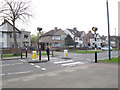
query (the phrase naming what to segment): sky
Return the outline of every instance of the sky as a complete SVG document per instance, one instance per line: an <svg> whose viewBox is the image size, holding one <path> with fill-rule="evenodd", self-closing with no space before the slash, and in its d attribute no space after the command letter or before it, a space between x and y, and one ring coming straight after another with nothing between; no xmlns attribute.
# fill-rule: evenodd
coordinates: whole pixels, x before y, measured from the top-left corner
<svg viewBox="0 0 120 90"><path fill-rule="evenodd" d="M20 28L19 29L23 28L26 30L32 32L30 33L35 35L38 33L37 28L38 27L44 28L43 29L43 31L46 32L51 30L55 27L61 28L63 30L67 29L65 28L69 28L71 29L75 27L80 31L85 31L86 33L90 30L92 30L92 27L97 27L98 29L97 33L98 33L101 35L108 35L107 13L106 4L106 0L31 0L32 4L32 13L34 17L31 18L26 24L17 22L16 27ZM109 7L110 25L110 35L115 35L115 27L116 29L116 34L118 34L118 1L120 1L120 0L108 0L109 2Z"/></svg>

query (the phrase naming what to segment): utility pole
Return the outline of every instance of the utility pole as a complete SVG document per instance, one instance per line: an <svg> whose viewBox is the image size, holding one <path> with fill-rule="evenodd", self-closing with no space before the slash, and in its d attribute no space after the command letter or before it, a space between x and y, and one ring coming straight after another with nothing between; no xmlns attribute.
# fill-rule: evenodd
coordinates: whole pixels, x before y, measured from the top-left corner
<svg viewBox="0 0 120 90"><path fill-rule="evenodd" d="M109 52L109 60L111 60L111 56L110 43L110 30L109 17L109 11L108 4L108 0L106 0L107 10L107 14L108 26L108 40Z"/></svg>

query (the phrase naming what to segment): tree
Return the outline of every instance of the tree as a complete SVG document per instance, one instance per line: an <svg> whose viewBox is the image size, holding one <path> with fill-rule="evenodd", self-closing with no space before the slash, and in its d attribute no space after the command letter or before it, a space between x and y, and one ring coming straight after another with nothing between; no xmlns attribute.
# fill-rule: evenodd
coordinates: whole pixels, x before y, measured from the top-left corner
<svg viewBox="0 0 120 90"><path fill-rule="evenodd" d="M32 43L37 43L39 40L39 33L38 31L37 35L31 35L31 39ZM45 32L43 31L42 31L40 32L42 36Z"/></svg>
<svg viewBox="0 0 120 90"><path fill-rule="evenodd" d="M68 47L71 45L74 45L74 41L70 35L68 34L66 38L65 39L65 46L69 46Z"/></svg>
<svg viewBox="0 0 120 90"><path fill-rule="evenodd" d="M15 27L16 23L15 25L17 19L24 21L28 18L29 20L29 17L33 16L30 14L30 2L28 1L14 0L3 0L5 1L1 4L3 4L1 8L0 7L0 12L1 16L0 17L2 17L2 19L10 20L12 22L13 26L13 33L15 48L15 55L18 54L18 49L17 45L16 32Z"/></svg>

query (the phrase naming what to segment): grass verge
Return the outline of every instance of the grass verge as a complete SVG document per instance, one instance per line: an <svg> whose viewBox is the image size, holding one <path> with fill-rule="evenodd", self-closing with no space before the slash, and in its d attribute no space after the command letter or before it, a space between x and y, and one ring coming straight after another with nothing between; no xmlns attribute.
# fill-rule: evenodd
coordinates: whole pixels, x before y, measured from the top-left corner
<svg viewBox="0 0 120 90"><path fill-rule="evenodd" d="M41 55L48 55L45 53L41 53ZM39 55L39 53L36 54ZM52 55L51 53L50 55Z"/></svg>
<svg viewBox="0 0 120 90"><path fill-rule="evenodd" d="M106 59L102 60L98 60L99 62L103 62L107 63L105 62L114 63L120 63L120 57L115 57L117 58L111 58L111 60Z"/></svg>
<svg viewBox="0 0 120 90"><path fill-rule="evenodd" d="M120 49L111 49L114 51L119 51Z"/></svg>
<svg viewBox="0 0 120 90"><path fill-rule="evenodd" d="M22 55L11 55L7 54L9 55L3 55L3 57L17 57ZM26 56L24 55L23 55L21 56Z"/></svg>
<svg viewBox="0 0 120 90"><path fill-rule="evenodd" d="M72 53L95 53L95 51L90 51L86 50L88 51L72 51ZM99 53L104 51L97 51Z"/></svg>

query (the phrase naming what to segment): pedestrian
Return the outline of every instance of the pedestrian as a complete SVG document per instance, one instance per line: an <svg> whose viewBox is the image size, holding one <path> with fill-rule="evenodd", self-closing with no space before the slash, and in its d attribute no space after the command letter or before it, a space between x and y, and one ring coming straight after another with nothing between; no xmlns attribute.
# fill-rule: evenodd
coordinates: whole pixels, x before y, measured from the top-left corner
<svg viewBox="0 0 120 90"><path fill-rule="evenodd" d="M47 52L48 62L50 60L49 55L49 51L50 53L49 47L47 45L46 54Z"/></svg>

